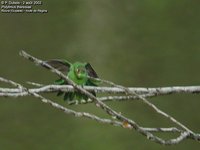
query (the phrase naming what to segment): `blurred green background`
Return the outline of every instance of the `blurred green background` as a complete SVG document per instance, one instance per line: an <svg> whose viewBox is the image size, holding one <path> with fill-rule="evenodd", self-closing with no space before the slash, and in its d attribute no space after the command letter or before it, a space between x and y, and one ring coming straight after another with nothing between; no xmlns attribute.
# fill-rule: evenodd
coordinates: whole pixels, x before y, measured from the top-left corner
<svg viewBox="0 0 200 150"><path fill-rule="evenodd" d="M22 83L26 86L26 81L30 81L47 84L52 83L57 77L45 69L38 67L24 59L18 55L19 51L23 49L35 56L44 60L48 59L57 58L66 59L72 62L79 61L90 62L100 77L125 86L140 87L172 86L177 85L200 85L200 71L199 67L200 61L200 1L196 0L169 0L165 1L149 0L128 0L124 1L106 0L47 0L37 8L47 9L49 13L43 14L10 14L0 13L0 76ZM38 100L32 97L28 97L13 99L0 97L0 149L3 150L61 150L65 149L86 150L94 150L108 149L112 150L149 149L174 149L178 150L189 149L200 149L200 143L191 140L187 140L175 146L163 146L150 141L145 137L134 131L129 130L102 124L86 119L73 117L42 103ZM154 98L150 100L161 109L173 116L190 128L196 132L200 133L200 118L199 116L200 96L192 94L180 94ZM109 102L108 104L116 110L133 119L143 126L158 127L175 126L167 120L158 115L148 107L139 101L128 101L124 102ZM44 95L67 107L75 110L92 112L101 116L106 116L102 111L98 109L92 104L85 105L69 106L53 94ZM160 136L168 138L176 136L159 134Z"/></svg>

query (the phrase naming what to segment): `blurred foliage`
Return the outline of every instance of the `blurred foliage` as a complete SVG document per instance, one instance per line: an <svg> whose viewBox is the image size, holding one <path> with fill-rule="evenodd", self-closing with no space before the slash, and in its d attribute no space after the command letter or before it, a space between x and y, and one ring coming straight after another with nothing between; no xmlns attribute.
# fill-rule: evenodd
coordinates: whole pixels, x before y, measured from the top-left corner
<svg viewBox="0 0 200 150"><path fill-rule="evenodd" d="M22 58L18 55L19 51L23 49L35 56L45 60L47 59L58 58L66 59L72 62L79 61L90 62L101 78L113 81L119 84L136 87L141 86L153 87L158 86L191 85L199 85L200 81L200 70L198 69L200 61L200 8L199 10L200 1L196 0L170 0L164 1L150 0L128 0L124 1L106 0L61 0L57 1L51 0L45 0L41 8L48 9L48 14L10 14L0 13L0 49L1 53L0 58L0 76L8 78L26 85L25 81L30 81L48 84L55 80L56 76L44 69L37 67L33 64ZM0 149L9 150L13 149L18 150L22 150L26 149L33 150L49 150L53 149L60 150L66 149L87 150L109 149L113 150L132 149L181 149L198 149L199 143L189 140L187 140L176 146L168 147L164 147L148 140L137 132L101 124L85 119L76 118L67 115L47 105L43 104L36 99L29 97L14 99L0 98ZM200 118L198 114L200 104L199 95L184 95L174 95L154 98L150 100L159 107L179 120L196 132L200 132ZM173 126L168 120L164 119L139 101L129 101L125 102L109 102L108 104L117 110L137 121L144 126ZM94 112L99 115L106 116L102 111L97 109L93 104L73 106L69 106L53 94L49 94L45 96L55 99L54 100L74 110Z"/></svg>

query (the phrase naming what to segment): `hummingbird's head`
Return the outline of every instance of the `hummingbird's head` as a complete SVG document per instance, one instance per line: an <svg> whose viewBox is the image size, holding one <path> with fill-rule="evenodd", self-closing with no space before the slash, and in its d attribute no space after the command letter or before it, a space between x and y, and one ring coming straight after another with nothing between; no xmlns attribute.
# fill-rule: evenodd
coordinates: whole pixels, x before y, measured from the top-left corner
<svg viewBox="0 0 200 150"><path fill-rule="evenodd" d="M75 75L76 75L78 79L82 79L87 77L87 72L85 66L85 64L81 63L75 63L74 65L74 69Z"/></svg>

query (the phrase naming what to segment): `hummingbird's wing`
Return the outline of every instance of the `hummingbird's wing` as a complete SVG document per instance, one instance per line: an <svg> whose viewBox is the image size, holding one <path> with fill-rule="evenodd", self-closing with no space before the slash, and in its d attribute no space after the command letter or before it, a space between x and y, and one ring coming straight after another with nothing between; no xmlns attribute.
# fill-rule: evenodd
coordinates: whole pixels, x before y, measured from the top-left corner
<svg viewBox="0 0 200 150"><path fill-rule="evenodd" d="M88 74L88 76L95 78L98 78L98 76L96 72L94 70L90 64L91 63L86 63L85 67Z"/></svg>
<svg viewBox="0 0 200 150"><path fill-rule="evenodd" d="M88 75L89 76L94 78L98 78L98 76L96 72L94 70L90 64L91 63L86 63L85 67ZM99 82L93 79L89 79L86 84L87 85L93 86L97 86L99 83ZM95 92L92 92L93 95L96 95Z"/></svg>
<svg viewBox="0 0 200 150"><path fill-rule="evenodd" d="M58 70L62 72L62 73L66 73L65 74L69 72L69 67L70 69L71 64L65 60L51 59L53 60L48 60L44 62L46 63ZM49 69L46 65L45 68Z"/></svg>
<svg viewBox="0 0 200 150"><path fill-rule="evenodd" d="M89 76L94 78L98 78L98 76L96 72L94 70L90 64L91 63L86 63L85 67L88 75ZM86 84L86 85L93 86L97 86L98 84L95 80L91 79L89 79ZM95 97L96 95L96 94L93 90L93 92L91 92Z"/></svg>

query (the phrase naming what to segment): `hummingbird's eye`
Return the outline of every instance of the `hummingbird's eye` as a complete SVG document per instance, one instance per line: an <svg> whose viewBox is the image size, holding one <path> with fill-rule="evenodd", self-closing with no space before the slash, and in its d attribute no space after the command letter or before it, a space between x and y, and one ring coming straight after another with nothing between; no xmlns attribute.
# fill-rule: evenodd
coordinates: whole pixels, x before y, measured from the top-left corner
<svg viewBox="0 0 200 150"><path fill-rule="evenodd" d="M81 74L85 73L85 69L83 68L77 68L76 71L78 74L83 73Z"/></svg>
<svg viewBox="0 0 200 150"><path fill-rule="evenodd" d="M76 72L79 73L80 73L80 69L76 69Z"/></svg>

